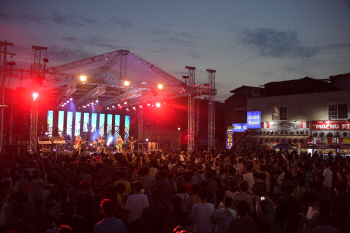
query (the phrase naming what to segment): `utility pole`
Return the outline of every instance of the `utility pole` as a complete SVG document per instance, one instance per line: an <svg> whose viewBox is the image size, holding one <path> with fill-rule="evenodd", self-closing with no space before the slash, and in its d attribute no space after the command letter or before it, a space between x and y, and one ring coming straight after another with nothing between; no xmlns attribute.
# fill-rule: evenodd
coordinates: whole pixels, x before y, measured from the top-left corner
<svg viewBox="0 0 350 233"><path fill-rule="evenodd" d="M8 52L8 46L13 46L13 43L7 42L6 40L4 41L0 41L0 70L2 73L2 88L1 107L1 127L0 146L0 152L3 153L4 153L4 118L5 98L5 84L7 73L7 55L9 55Z"/></svg>

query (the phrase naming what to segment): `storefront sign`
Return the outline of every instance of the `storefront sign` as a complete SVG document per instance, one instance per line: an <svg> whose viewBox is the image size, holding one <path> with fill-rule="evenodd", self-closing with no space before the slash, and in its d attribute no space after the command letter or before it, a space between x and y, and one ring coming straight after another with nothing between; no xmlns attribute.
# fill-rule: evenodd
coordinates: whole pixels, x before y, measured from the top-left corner
<svg viewBox="0 0 350 233"><path fill-rule="evenodd" d="M232 128L231 128L233 132L245 132L248 128L247 123L234 123L236 124L232 124Z"/></svg>
<svg viewBox="0 0 350 233"><path fill-rule="evenodd" d="M300 129L300 123L298 122L269 122L269 129L274 130L296 130Z"/></svg>
<svg viewBox="0 0 350 233"><path fill-rule="evenodd" d="M328 121L312 121L312 130L350 130L350 122L349 122L346 120L330 120Z"/></svg>
<svg viewBox="0 0 350 233"><path fill-rule="evenodd" d="M227 130L226 137L226 149L231 149L232 145L233 147L234 141L234 132L231 130Z"/></svg>
<svg viewBox="0 0 350 233"><path fill-rule="evenodd" d="M247 114L247 125L249 129L260 129L261 127L261 111L248 111Z"/></svg>

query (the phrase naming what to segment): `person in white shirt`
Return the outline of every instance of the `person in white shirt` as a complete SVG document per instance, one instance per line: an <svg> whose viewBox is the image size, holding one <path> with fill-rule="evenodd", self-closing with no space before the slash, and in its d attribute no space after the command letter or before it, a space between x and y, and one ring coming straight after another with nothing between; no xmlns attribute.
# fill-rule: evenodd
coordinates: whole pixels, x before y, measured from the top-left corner
<svg viewBox="0 0 350 233"><path fill-rule="evenodd" d="M254 186L255 181L252 171L252 167L253 169L252 165L248 165L250 166L247 166L247 173L244 178L244 180L248 182L248 187L250 193L252 190L253 184Z"/></svg>
<svg viewBox="0 0 350 233"><path fill-rule="evenodd" d="M323 174L324 179L323 184L323 188L324 194L328 197L330 197L331 187L332 189L332 184L333 172L329 169L330 165L328 163L324 163L326 164L323 164L324 169Z"/></svg>
<svg viewBox="0 0 350 233"><path fill-rule="evenodd" d="M135 181L132 186L135 194L131 195L128 199L125 206L125 209L130 211L129 222L129 232L132 233L139 233L141 230L141 219L143 211L144 208L149 207L149 204L147 196L143 195L143 184L139 181Z"/></svg>
<svg viewBox="0 0 350 233"><path fill-rule="evenodd" d="M215 208L213 204L207 202L207 199L210 191L205 188L201 188L199 191L199 196L201 200L202 201L198 204L194 205L192 209L192 218L194 218L195 224L195 226L194 233L212 233L211 222L211 220L214 214L215 210Z"/></svg>

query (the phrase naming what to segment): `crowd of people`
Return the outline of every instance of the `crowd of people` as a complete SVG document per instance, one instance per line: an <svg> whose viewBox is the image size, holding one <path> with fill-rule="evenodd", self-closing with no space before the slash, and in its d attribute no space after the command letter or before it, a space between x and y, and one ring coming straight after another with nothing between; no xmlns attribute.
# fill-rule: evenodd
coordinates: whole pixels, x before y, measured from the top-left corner
<svg viewBox="0 0 350 233"><path fill-rule="evenodd" d="M105 153L97 154L83 153L70 156L66 154L57 157L53 154L42 155L36 154L14 154L1 156L0 198L1 202L0 219L0 232L13 233L56 233L103 233L115 232L144 233L192 232L197 233L224 233L228 232L243 233L264 232L281 233L311 232L344 233L350 230L350 157L301 153L284 151L280 152L259 150L255 151L240 148L234 151L213 149L197 153L160 151L149 153Z"/></svg>

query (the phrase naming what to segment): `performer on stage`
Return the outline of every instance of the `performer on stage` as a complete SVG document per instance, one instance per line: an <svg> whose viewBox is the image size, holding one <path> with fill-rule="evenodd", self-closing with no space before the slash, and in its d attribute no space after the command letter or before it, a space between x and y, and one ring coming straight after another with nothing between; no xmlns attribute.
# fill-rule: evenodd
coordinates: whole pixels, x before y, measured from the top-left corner
<svg viewBox="0 0 350 233"><path fill-rule="evenodd" d="M104 152L104 148L105 150L104 146L105 140L104 141L103 137L99 136L99 140L98 138L99 142L100 152Z"/></svg>
<svg viewBox="0 0 350 233"><path fill-rule="evenodd" d="M78 150L78 154L82 153L81 152L81 148L82 140L79 135L78 135L75 140L74 142L74 146L73 146L75 150Z"/></svg>
<svg viewBox="0 0 350 233"><path fill-rule="evenodd" d="M138 140L134 140L134 137L132 136L130 136L130 138L128 142L129 142L130 146L130 152L133 153L135 145L135 142Z"/></svg>
<svg viewBox="0 0 350 233"><path fill-rule="evenodd" d="M58 135L57 139L55 139L61 141L64 140L63 136L62 135ZM59 144L60 151L64 151L64 144Z"/></svg>
<svg viewBox="0 0 350 233"><path fill-rule="evenodd" d="M123 141L122 137L119 135L117 140L116 141L116 145L117 153L121 153L123 150L122 146L124 142Z"/></svg>

